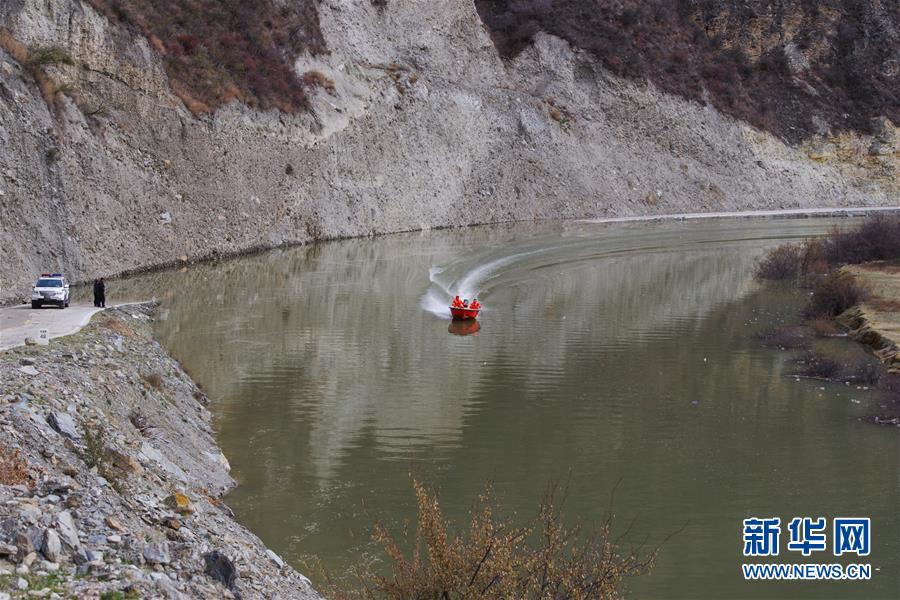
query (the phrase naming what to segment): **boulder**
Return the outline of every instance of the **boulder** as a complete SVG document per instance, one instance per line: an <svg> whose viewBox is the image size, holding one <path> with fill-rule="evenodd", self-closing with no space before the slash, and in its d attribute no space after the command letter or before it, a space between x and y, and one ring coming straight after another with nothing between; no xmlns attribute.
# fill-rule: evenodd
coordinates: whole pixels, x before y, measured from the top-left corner
<svg viewBox="0 0 900 600"><path fill-rule="evenodd" d="M203 555L206 566L206 573L215 580L221 583L228 589L233 589L237 578L237 570L232 561L222 553L218 551L213 551Z"/></svg>
<svg viewBox="0 0 900 600"><path fill-rule="evenodd" d="M58 411L54 411L49 414L47 418L48 424L56 431L65 437L74 440L80 440L81 436L78 432L74 421L69 413Z"/></svg>
<svg viewBox="0 0 900 600"><path fill-rule="evenodd" d="M61 541L58 535L54 529L49 528L44 531L41 547L41 551L48 561L55 563L59 563L61 556Z"/></svg>
<svg viewBox="0 0 900 600"><path fill-rule="evenodd" d="M146 544L143 549L142 553L145 561L151 564L159 564L163 565L171 563L171 558L168 546L164 541L160 543Z"/></svg>
<svg viewBox="0 0 900 600"><path fill-rule="evenodd" d="M176 492L166 498L165 503L176 512L182 515L189 515L193 513L193 508L187 496L180 492Z"/></svg>
<svg viewBox="0 0 900 600"><path fill-rule="evenodd" d="M68 510L57 513L56 522L56 529L63 546L68 550L72 551L79 550L81 546L77 530L70 512Z"/></svg>

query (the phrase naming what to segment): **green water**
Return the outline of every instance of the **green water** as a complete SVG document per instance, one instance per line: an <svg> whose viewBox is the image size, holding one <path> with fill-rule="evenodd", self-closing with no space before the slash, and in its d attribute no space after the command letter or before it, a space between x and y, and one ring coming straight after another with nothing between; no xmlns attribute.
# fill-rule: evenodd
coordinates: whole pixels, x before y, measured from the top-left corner
<svg viewBox="0 0 900 600"><path fill-rule="evenodd" d="M751 276L755 259L774 244L827 231L833 220L739 220L690 223L523 225L421 233L322 244L138 278L120 286L136 295L154 293L165 300L158 335L210 394L220 441L241 485L226 499L238 516L274 550L299 567L313 554L336 574L375 549L367 534L374 516L393 526L415 516L410 474L438 486L446 514L460 519L486 481L492 482L506 509L530 514L542 490L551 479L570 481L569 516L601 521L617 483L614 508L617 533L634 523L624 543L655 545L676 530L650 575L630 580L628 588L638 598L900 598L900 431L865 423L875 397L852 386L797 380L787 375L789 354L762 348L755 334L792 316L802 300L799 293L756 286ZM745 582L741 575L741 520L750 516L872 517L872 579L868 582ZM486 305L477 335L460 335L442 313L452 293L461 289ZM778 562L806 562L799 553L785 551L786 529ZM810 561L835 563L829 549Z"/></svg>

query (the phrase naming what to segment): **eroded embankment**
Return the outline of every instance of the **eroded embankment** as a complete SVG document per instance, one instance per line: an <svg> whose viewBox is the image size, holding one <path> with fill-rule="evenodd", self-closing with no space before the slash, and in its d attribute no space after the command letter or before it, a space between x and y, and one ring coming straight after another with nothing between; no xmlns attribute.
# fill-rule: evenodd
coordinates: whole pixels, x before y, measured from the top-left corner
<svg viewBox="0 0 900 600"><path fill-rule="evenodd" d="M0 598L56 593L74 597L95 597L117 591L137 597L243 598L319 598L307 579L288 566L239 523L219 498L235 484L229 475L229 465L213 438L206 396L152 337L153 305L145 304L104 311L78 334L53 340L49 346L26 346L0 353L0 580Z"/></svg>
<svg viewBox="0 0 900 600"><path fill-rule="evenodd" d="M848 328L852 338L872 349L874 353L886 366L889 373L900 374L900 266L881 263L845 267L869 289L870 296L864 303L849 310L840 316L839 321Z"/></svg>

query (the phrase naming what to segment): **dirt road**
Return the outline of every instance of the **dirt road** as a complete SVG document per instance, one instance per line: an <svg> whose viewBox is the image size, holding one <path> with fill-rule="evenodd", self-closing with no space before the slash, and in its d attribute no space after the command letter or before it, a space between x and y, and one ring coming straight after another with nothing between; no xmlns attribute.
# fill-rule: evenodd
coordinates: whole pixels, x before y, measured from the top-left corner
<svg viewBox="0 0 900 600"><path fill-rule="evenodd" d="M53 307L34 309L28 304L19 305L0 309L0 351L25 344L25 337L38 338L41 329L46 329L48 338L54 338L75 333L85 325L95 313L104 310L87 303L72 304L69 308L63 310Z"/></svg>

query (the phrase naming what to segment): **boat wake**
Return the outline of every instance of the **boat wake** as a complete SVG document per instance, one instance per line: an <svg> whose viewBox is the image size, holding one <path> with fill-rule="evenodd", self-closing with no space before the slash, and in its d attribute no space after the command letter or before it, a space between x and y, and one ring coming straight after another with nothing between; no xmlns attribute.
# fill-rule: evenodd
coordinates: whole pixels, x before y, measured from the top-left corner
<svg viewBox="0 0 900 600"><path fill-rule="evenodd" d="M465 272L461 277L455 278L448 274L452 268L434 266L429 269L430 286L421 299L420 304L424 310L442 319L450 320L451 316L448 307L453 298L457 295L463 298L483 297L490 291L492 280L496 279L499 270L527 257L548 252L552 248L543 248L536 250L523 252L495 259L478 265Z"/></svg>

